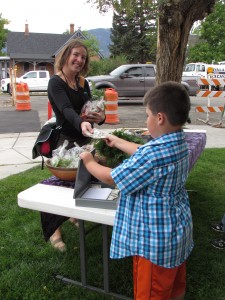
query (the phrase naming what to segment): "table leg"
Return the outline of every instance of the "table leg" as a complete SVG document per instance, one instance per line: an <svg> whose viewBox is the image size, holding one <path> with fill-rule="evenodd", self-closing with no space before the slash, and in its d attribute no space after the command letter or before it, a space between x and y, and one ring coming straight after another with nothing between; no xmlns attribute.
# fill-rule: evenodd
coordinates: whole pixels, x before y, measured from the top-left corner
<svg viewBox="0 0 225 300"><path fill-rule="evenodd" d="M81 282L83 286L86 286L87 284L87 276L86 259L86 254L85 237L85 232L84 221L80 219L79 220L79 232L80 250L80 262L81 278Z"/></svg>
<svg viewBox="0 0 225 300"><path fill-rule="evenodd" d="M109 291L109 259L108 234L108 226L103 224L102 226L102 230L103 246L103 270L104 286L104 290L107 294Z"/></svg>
<svg viewBox="0 0 225 300"><path fill-rule="evenodd" d="M122 300L132 300L131 298L115 293L109 291L109 258L108 235L108 225L106 225L102 224L102 228L103 256L103 266L104 284L104 288L98 288L87 284L87 272L86 255L86 251L85 238L86 234L84 225L84 221L79 219L79 230L80 252L80 262L81 278L81 282L77 281L64 277L60 275L57 275L56 278L60 280L64 283L66 284L70 284L80 286L89 290L97 292L101 294L107 295L113 297L113 299Z"/></svg>

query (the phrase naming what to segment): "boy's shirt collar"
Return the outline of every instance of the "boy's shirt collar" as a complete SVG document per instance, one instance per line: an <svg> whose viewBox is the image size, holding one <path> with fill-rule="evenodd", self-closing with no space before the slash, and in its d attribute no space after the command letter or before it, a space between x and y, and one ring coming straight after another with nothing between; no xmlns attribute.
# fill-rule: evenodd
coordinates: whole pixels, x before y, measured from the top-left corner
<svg viewBox="0 0 225 300"><path fill-rule="evenodd" d="M183 130L180 130L176 131L164 134L156 138L154 138L147 143L142 146L148 145L155 144L153 145L158 145L164 143L173 142L185 139L185 134Z"/></svg>

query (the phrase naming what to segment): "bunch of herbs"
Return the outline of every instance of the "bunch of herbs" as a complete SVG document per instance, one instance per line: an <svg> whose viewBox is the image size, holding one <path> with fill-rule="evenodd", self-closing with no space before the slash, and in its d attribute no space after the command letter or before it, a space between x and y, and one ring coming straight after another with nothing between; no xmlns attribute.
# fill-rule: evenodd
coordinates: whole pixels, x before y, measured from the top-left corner
<svg viewBox="0 0 225 300"><path fill-rule="evenodd" d="M129 158L129 155L120 150L116 148L109 147L105 142L104 140L97 140L94 144L94 146L96 150L100 157L104 157L106 162L107 166L112 168L116 166L126 159ZM134 134L125 132L125 130L116 130L111 133L112 134L127 141L143 145L146 141Z"/></svg>

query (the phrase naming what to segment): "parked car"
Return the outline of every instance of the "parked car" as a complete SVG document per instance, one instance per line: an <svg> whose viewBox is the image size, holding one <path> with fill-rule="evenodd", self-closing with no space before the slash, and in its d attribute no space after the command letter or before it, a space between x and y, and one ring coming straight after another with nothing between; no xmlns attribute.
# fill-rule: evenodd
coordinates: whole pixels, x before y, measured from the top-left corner
<svg viewBox="0 0 225 300"><path fill-rule="evenodd" d="M19 83L27 83L28 87L29 87L29 91L47 91L48 83L50 76L49 72L44 70L39 70L41 71L30 71L26 73L22 76L18 78L16 78L16 82ZM11 94L11 83L10 78L6 78L1 80L1 88L2 92Z"/></svg>
<svg viewBox="0 0 225 300"><path fill-rule="evenodd" d="M117 91L120 98L127 97L143 97L148 89L154 86L155 84L156 66L153 64L129 64L125 65L122 65L115 69L109 75L89 76L86 78L93 83L96 89L114 88ZM196 92L199 88L195 80L190 84L184 80L182 80L182 84L184 85L188 92L190 96L196 96Z"/></svg>

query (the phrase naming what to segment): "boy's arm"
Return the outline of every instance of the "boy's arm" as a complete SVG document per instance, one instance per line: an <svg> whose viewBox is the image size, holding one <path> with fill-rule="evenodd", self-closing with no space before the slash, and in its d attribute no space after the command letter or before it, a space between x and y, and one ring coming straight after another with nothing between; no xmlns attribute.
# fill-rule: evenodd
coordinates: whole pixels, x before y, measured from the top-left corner
<svg viewBox="0 0 225 300"><path fill-rule="evenodd" d="M80 154L80 157L83 161L86 168L89 172L91 174L100 181L109 185L115 185L115 183L110 173L112 169L101 165L96 162L93 156L90 152L84 152Z"/></svg>
<svg viewBox="0 0 225 300"><path fill-rule="evenodd" d="M108 135L106 139L105 140L106 144L111 147L115 147L120 150L130 155L132 155L137 149L140 145L132 142L127 141L118 137L114 135Z"/></svg>

